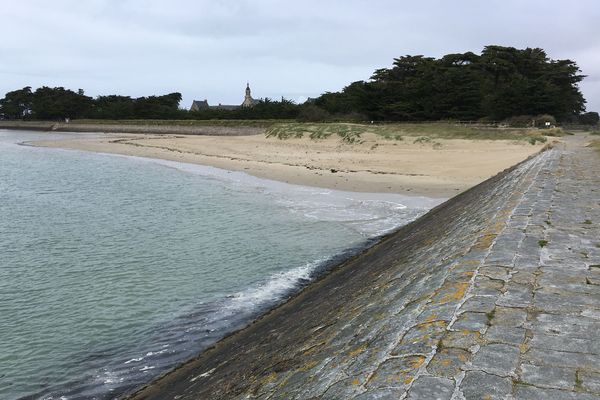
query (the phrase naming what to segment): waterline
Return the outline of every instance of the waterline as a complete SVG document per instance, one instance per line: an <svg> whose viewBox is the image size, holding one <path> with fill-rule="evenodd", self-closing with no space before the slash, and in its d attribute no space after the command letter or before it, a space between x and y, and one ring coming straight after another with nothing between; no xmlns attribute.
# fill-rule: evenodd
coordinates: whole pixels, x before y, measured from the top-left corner
<svg viewBox="0 0 600 400"><path fill-rule="evenodd" d="M7 323L0 325L0 398L112 398L183 362L227 333L239 328L304 286L325 269L364 247L375 237L419 216L435 203L385 195L357 194L283 184L210 167L154 159L22 146L16 143L43 137L48 134L0 131L0 299L0 312Z"/></svg>

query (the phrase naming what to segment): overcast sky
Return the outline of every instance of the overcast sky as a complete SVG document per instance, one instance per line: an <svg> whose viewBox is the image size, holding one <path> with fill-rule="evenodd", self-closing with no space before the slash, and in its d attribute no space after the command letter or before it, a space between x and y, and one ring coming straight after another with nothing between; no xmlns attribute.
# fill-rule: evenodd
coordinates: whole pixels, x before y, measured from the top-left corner
<svg viewBox="0 0 600 400"><path fill-rule="evenodd" d="M245 84L249 81L255 98L287 98L299 101L327 91L336 91L353 81L368 79L376 68L390 67L394 57L408 54L438 57L448 53L471 51L479 53L486 44L544 48L552 59L573 59L587 76L581 86L590 110L600 111L600 0L500 0L407 1L397 0L308 0L292 1L258 0L0 0L0 94L26 86L62 86L75 90L82 87L88 95L122 94L137 97L178 91L183 94L183 106L188 107L193 99L208 99L210 104L239 104L243 99Z"/></svg>

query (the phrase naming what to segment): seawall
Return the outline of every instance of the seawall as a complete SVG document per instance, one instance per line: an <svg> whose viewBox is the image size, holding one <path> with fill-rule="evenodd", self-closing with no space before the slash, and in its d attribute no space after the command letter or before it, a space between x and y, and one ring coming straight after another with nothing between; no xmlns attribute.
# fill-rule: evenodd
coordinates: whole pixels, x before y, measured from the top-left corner
<svg viewBox="0 0 600 400"><path fill-rule="evenodd" d="M222 135L233 136L264 134L265 129L257 126L225 126L213 125L147 124L129 124L125 123L121 124L109 123L105 124L83 123L72 122L68 123L45 121L0 121L0 129L34 130L39 131L72 132L91 132L114 133L133 133L156 134L200 135L207 135L218 136Z"/></svg>
<svg viewBox="0 0 600 400"><path fill-rule="evenodd" d="M578 136L557 148L545 151L452 199L343 264L287 302L244 329L225 338L189 362L131 395L131 399L464 399L600 399L600 202L600 155L584 146L586 139Z"/></svg>

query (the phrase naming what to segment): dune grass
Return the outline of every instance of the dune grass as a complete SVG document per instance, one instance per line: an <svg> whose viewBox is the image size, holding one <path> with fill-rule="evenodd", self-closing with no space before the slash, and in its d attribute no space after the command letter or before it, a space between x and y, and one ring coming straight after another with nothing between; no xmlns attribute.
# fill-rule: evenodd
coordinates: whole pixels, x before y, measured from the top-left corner
<svg viewBox="0 0 600 400"><path fill-rule="evenodd" d="M389 140L398 141L406 139L412 142L422 143L436 139L508 140L527 141L533 144L546 141L546 136L562 136L569 133L559 128L547 129L513 128L500 128L482 125L471 125L446 122L402 123L370 124L366 123L345 123L341 122L319 123L298 122L294 120L142 120L138 119L122 120L111 120L80 119L71 120L71 124L152 126L186 126L249 127L264 128L267 136L282 139L288 139L308 137L314 140L325 139L332 136L336 136L346 143L361 143L363 134L372 133ZM51 124L51 121L20 122L24 125L33 124ZM600 132L591 132L596 135Z"/></svg>
<svg viewBox="0 0 600 400"><path fill-rule="evenodd" d="M307 136L315 140L328 138L333 135L337 135L344 141L348 143L354 143L359 140L362 134L366 132L366 125L356 124L332 123L281 123L271 126L267 131L267 137L276 137L280 139L301 138Z"/></svg>
<svg viewBox="0 0 600 400"><path fill-rule="evenodd" d="M308 137L315 140L327 138L333 135L337 135L345 142L352 143L359 142L364 134L373 133L389 140L402 140L407 137L412 137L418 143L423 143L432 139L463 139L486 140L512 140L527 141L533 144L537 142L546 142L545 136L561 136L565 134L559 129L548 130L515 128L498 128L482 126L463 125L448 123L411 123L377 124L333 123L309 123L288 122L275 124L267 129L267 137L276 137L280 139L286 139Z"/></svg>

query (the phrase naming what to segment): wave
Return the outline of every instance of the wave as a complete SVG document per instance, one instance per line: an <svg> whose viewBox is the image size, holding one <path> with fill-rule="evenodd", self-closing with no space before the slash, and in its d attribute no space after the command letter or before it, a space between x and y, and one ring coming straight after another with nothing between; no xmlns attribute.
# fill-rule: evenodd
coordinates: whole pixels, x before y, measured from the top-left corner
<svg viewBox="0 0 600 400"><path fill-rule="evenodd" d="M333 266L365 249L371 245L373 241L369 240L338 255L313 261L289 270L273 273L264 280L239 291L210 302L202 303L140 335L149 338L133 348L112 349L100 352L120 355L107 365L101 365L107 361L105 357L91 359L73 360L79 364L84 364L90 372L86 377L78 377L71 382L47 389L35 395L22 398L27 399L57 400L90 399L110 399L117 398L192 357L216 342L224 336L242 328L261 315L285 301L327 271Z"/></svg>
<svg viewBox="0 0 600 400"><path fill-rule="evenodd" d="M256 177L243 172L226 170L215 167L165 160L132 156L112 155L119 157L124 157L157 164L218 181L228 186L235 185L237 190L259 191L264 195L272 198L274 203L294 214L298 214L308 219L341 223L361 234L365 238L371 238L383 235L415 219L447 199L416 196L409 196L391 193L351 192L298 185Z"/></svg>

